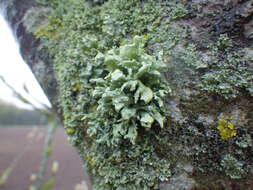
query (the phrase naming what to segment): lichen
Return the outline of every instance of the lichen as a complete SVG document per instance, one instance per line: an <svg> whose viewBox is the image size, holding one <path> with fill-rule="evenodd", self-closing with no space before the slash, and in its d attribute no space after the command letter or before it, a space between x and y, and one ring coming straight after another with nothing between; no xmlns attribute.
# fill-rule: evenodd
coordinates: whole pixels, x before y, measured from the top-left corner
<svg viewBox="0 0 253 190"><path fill-rule="evenodd" d="M37 8L32 8L30 9L26 12L23 20L25 21L23 22L25 26L27 31L32 32L32 33L37 31L37 29L42 27L47 26L48 22L47 18L49 13L50 13L51 9L47 8L41 8L35 7Z"/></svg>
<svg viewBox="0 0 253 190"><path fill-rule="evenodd" d="M36 36L44 40L46 48L55 47L50 51L54 57L56 74L60 86L61 100L60 104L63 110L64 124L71 143L78 148L86 164L94 178L94 189L158 189L159 180L168 180L171 174L170 167L170 161L159 156L157 149L159 139L153 142L148 139L154 139L161 129L157 128L165 125L164 105L163 98L169 91L160 72L167 67L162 62L161 57L145 54L144 43L134 37L134 44L131 39L135 35L140 35L146 37L146 44L155 37L153 29L159 26L154 26L152 30L147 27L156 21L158 25L163 16L161 5L153 1L149 1L143 5L138 1L110 1L101 7L90 7L91 5L77 1L73 2L67 1L63 9L70 8L65 14L57 14L49 16L49 25L35 32ZM185 15L178 12L172 17L175 19ZM62 11L60 4L56 12ZM150 127L150 132L144 129ZM122 45L119 49L115 47ZM136 17L131 17L132 13Z"/></svg>
<svg viewBox="0 0 253 190"><path fill-rule="evenodd" d="M235 124L231 122L229 122L225 120L219 120L218 123L218 127L217 127L220 133L221 138L225 140L226 140L232 137L236 136L237 132L236 134Z"/></svg>
<svg viewBox="0 0 253 190"><path fill-rule="evenodd" d="M148 130L154 127L164 127L165 119L165 112L164 97L170 92L169 88L161 74L162 70L166 69L166 65L162 62L161 57L156 58L145 53L143 38L136 36L131 43L126 44L117 49L110 49L105 55L98 53L94 60L96 60L104 63L109 72L104 78L95 78L90 80L91 84L95 84L95 88L91 92L93 98L98 100L95 111L83 117L89 127L86 133L92 136L100 142L104 142L109 146L115 146L124 139L124 141L129 140L134 144L138 135L138 130L142 127Z"/></svg>
<svg viewBox="0 0 253 190"><path fill-rule="evenodd" d="M236 140L236 144L240 147L242 148L246 148L252 146L252 139L250 135L246 135Z"/></svg>
<svg viewBox="0 0 253 190"><path fill-rule="evenodd" d="M245 171L243 169L243 164L236 159L231 155L227 155L222 159L221 164L224 169L226 174L233 179L239 179L243 177L245 175Z"/></svg>
<svg viewBox="0 0 253 190"><path fill-rule="evenodd" d="M216 42L209 45L204 53L199 53L196 46L192 44L188 45L185 51L182 52L184 63L190 66L196 70L201 71L196 73L199 77L200 83L198 83L198 87L202 90L208 93L216 94L225 98L226 99L232 99L236 98L240 94L245 92L252 97L252 90L253 84L252 79L253 73L253 69L250 63L250 59L245 58L245 53L242 48L235 51L233 49L234 46L232 40L225 35L221 35Z"/></svg>
<svg viewBox="0 0 253 190"><path fill-rule="evenodd" d="M209 175L214 179L220 180L220 176L230 176L234 179L247 174L248 168L252 167L252 151L247 150L253 146L247 141L242 140L247 135L252 135L252 131L243 128L250 120L246 120L242 125L224 124L217 130L218 115L228 108L227 102L245 96L247 101L252 94L252 72L250 65L250 59L246 57L242 48L235 48L235 42L226 35L221 35L210 42L208 47L199 47L191 35L193 28L181 21L184 17L190 19L193 14L186 1L120 0L97 1L69 0L60 1L38 0L45 6L50 6L53 10L48 21L48 25L36 31L35 35L43 41L44 46L51 54L54 60L54 68L59 85L60 95L59 103L63 115L64 123L71 144L77 148L92 178L94 190L124 190L129 189L138 190L142 189L149 190L159 189L159 185L182 175L185 180L184 171L176 167L181 160L186 160L194 169L189 174L194 171L193 178L189 182L194 185L196 180L200 188L206 186L213 187L211 183L205 183ZM135 36L143 36L145 41L137 51L131 52L134 45ZM142 68L147 77L142 78L136 84L136 71ZM237 161L238 157L247 165L247 169ZM139 64L135 71L130 76L131 68ZM166 63L165 78L161 69ZM150 80L149 74L154 74L156 80ZM249 110L250 101L244 110ZM143 61L142 56L151 58ZM150 63L150 67L145 67L145 63ZM225 155L232 155L233 159ZM211 121L205 122L209 117ZM127 51L122 53L127 46Z"/></svg>

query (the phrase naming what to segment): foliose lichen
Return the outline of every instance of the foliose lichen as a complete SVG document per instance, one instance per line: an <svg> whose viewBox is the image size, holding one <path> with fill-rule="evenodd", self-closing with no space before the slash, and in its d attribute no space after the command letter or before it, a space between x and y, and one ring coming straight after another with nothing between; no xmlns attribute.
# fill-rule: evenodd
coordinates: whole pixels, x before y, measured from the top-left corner
<svg viewBox="0 0 253 190"><path fill-rule="evenodd" d="M208 183L210 187L216 187L200 176L211 176L213 180L219 181L221 176L227 176L233 179L244 178L252 167L253 160L251 139L253 132L244 126L236 125L236 133L234 125L225 123L217 131L217 115L230 109L227 103L243 96L247 101L252 95L252 74L250 58L246 58L244 48L236 47L234 41L227 35L220 35L204 48L197 43L191 35L193 29L180 19L194 17L193 9L186 1L120 0L96 1L70 0L38 0L42 5L51 7L52 11L48 19L48 25L36 31L35 35L43 41L44 47L52 54L60 92L60 105L64 120L64 124L71 143L77 148L92 178L94 190L125 190L129 189L138 190L150 190L159 189L159 183L165 183L175 176L179 176L183 169L176 167L177 163L185 160L194 168L192 178L198 182L199 189L204 189ZM206 122L205 115L210 115L211 121ZM173 119L179 114L181 119ZM248 101L247 110L252 103ZM200 122L200 115L204 116Z"/></svg>
<svg viewBox="0 0 253 190"><path fill-rule="evenodd" d="M171 91L160 73L166 68L166 64L162 63L161 57L152 56L145 53L143 38L136 36L131 44L126 44L117 49L110 49L105 55L98 53L95 59L100 62L104 63L107 68L108 66L109 73L103 78L90 79L90 83L95 85L95 86L91 93L93 98L97 100L96 111L89 114L83 117L84 121L87 121L87 126L90 126L87 131L88 135L95 137L100 142L105 142L109 146L113 146L124 139L124 141L129 140L134 144L138 135L138 130L142 127L149 129L152 127L159 127L163 128L165 121L165 112L164 97ZM100 133L102 129L103 134Z"/></svg>

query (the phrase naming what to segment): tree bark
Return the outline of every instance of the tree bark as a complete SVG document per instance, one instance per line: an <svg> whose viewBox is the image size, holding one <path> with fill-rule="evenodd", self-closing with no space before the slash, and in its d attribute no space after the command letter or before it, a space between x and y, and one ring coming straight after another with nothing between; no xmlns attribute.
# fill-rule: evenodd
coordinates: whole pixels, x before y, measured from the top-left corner
<svg viewBox="0 0 253 190"><path fill-rule="evenodd" d="M48 16L45 12L43 16L44 17L35 19L34 22L39 22L37 23L33 23L32 20L28 20L25 16L27 13L38 6L35 0L1 0L0 3L1 12L4 17L8 22L17 41L20 47L20 52L23 58L28 65L31 69L42 88L52 104L57 111L57 105L58 94L57 87L57 83L55 79L53 68L52 61L47 52L44 51L41 47L40 40L35 38L32 32L30 24L32 25L35 24L36 27L39 27Z"/></svg>
<svg viewBox="0 0 253 190"><path fill-rule="evenodd" d="M159 190L182 189L194 190L213 189L227 189L231 190L242 189L253 189L252 179L253 175L253 145L252 141L253 135L253 102L252 98L253 94L253 57L253 0L203 1L196 1L175 1L186 8L191 13L177 21L170 22L172 32L182 32L181 36L186 35L184 44L179 40L170 54L170 58L167 60L169 69L166 73L166 79L169 83L173 93L166 99L166 105L169 109L168 120L169 129L164 133L164 138L168 138L169 144L161 144L156 153L164 159L171 160L171 177L167 180L159 180ZM45 24L51 9L40 6L33 0L0 0L0 6L5 17L18 41L23 58L32 70L60 117L64 119L59 96L59 85L56 80L53 65L53 60L46 51L42 48L40 40L35 38L32 32ZM147 48L154 53L158 45L154 43ZM32 19L28 16L35 10L41 12ZM166 152L159 152L161 147L176 157L169 158ZM83 157L85 151L82 144L77 147ZM172 17L172 12L163 18ZM101 6L105 1L101 1L97 6ZM92 178L98 177L90 173ZM162 4L162 1L156 1Z"/></svg>

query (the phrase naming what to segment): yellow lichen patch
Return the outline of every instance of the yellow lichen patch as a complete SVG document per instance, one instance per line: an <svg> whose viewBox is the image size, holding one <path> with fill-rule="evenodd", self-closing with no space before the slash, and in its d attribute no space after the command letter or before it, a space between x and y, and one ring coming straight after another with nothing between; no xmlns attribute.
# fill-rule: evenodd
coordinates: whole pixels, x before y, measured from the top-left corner
<svg viewBox="0 0 253 190"><path fill-rule="evenodd" d="M82 86L81 83L76 83L73 88L74 91L79 91L80 90Z"/></svg>
<svg viewBox="0 0 253 190"><path fill-rule="evenodd" d="M235 128L235 124L231 122L229 122L226 120L219 120L218 123L218 129L220 133L221 138L224 140L226 140L234 136L236 136L237 132Z"/></svg>
<svg viewBox="0 0 253 190"><path fill-rule="evenodd" d="M147 40L148 38L148 34L144 34L143 36L144 40Z"/></svg>

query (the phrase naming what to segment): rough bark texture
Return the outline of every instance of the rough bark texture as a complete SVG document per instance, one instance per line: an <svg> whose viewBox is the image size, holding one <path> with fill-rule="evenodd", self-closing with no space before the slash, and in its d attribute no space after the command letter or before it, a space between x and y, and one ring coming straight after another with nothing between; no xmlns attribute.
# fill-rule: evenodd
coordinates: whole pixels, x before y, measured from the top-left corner
<svg viewBox="0 0 253 190"><path fill-rule="evenodd" d="M53 64L47 52L43 51L40 46L40 40L35 38L32 32L32 27L39 27L46 20L48 15L46 13L39 18L33 17L35 18L30 19L25 16L29 11L38 6L34 0L0 0L0 9L2 14L8 22L20 46L20 52L22 56L25 61L29 66L51 102L56 109L57 105L58 94L57 89L57 83L54 76ZM40 11L43 11L42 7Z"/></svg>
<svg viewBox="0 0 253 190"><path fill-rule="evenodd" d="M38 5L32 0L0 0L0 5L6 18L9 22L20 44L22 55L32 70L53 104L61 110L60 114L66 127L72 143L79 151L94 183L94 189L122 190L127 189L193 190L218 189L234 190L238 189L253 190L253 141L253 99L253 49L253 0L203 1L134 1L114 0L106 1L91 1L82 7L82 1L78 1L80 6L68 0L64 1L69 8L60 5L43 2L44 7ZM89 69L81 60L94 61L92 53L88 52L94 46L105 54L112 47L122 45L123 41L136 34L141 35L148 35L150 39L145 46L146 51L151 55L157 55L160 50L164 51L164 58L169 70L165 74L168 83L172 91L166 98L166 106L169 110L166 116L166 127L161 129L154 124L155 128L148 131L138 127L138 137L135 146L127 141L112 148L101 140L100 130L92 133L90 128L86 129L87 124L84 118L88 111L93 113L95 108L85 103L87 83L83 80L89 71L90 75L96 68ZM50 43L56 69L53 70L53 61L41 46L41 42L32 35L42 26L46 27L39 32L39 37L45 37ZM47 15L52 15L52 10L57 10L51 21L46 21ZM92 42L93 36L100 44L96 45ZM57 73L57 84L53 72ZM57 46L56 50L52 49L52 44ZM105 118L104 123L113 118ZM105 47L97 48L103 43ZM77 43L83 40L84 45ZM51 24L49 30L47 22ZM89 89L95 87L91 85Z"/></svg>

